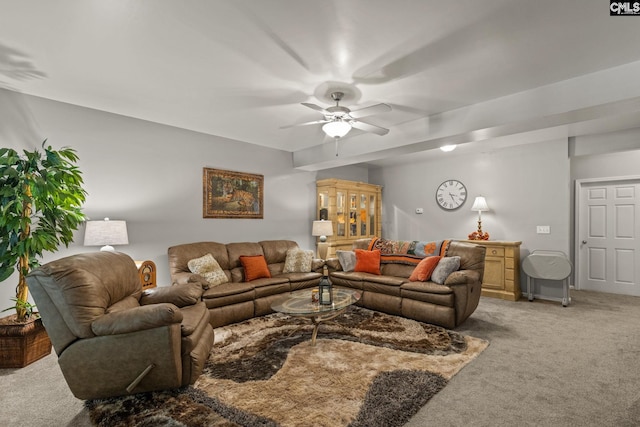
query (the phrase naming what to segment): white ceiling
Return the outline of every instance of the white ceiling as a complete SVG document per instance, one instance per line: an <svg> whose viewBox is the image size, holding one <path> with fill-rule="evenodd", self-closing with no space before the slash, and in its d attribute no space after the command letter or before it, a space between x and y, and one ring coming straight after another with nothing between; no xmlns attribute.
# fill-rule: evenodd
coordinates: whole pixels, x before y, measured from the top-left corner
<svg viewBox="0 0 640 427"><path fill-rule="evenodd" d="M447 142L470 143L552 129L568 135L640 126L635 114L640 108L634 101L640 94L636 83L619 80L636 71L640 60L640 17L610 17L606 0L207 0L0 0L0 86L24 93L293 152L294 165L311 170L366 161L381 165L399 155L430 151ZM318 125L286 128L282 127L323 118L321 114L299 104L306 101L329 107L329 93L338 87L348 94L342 105L357 108L385 101L394 111L365 118L371 123L391 129L384 137L354 130L340 142L341 155L336 159L332 144ZM591 93L597 81L603 92ZM607 117L594 124L593 114Z"/></svg>

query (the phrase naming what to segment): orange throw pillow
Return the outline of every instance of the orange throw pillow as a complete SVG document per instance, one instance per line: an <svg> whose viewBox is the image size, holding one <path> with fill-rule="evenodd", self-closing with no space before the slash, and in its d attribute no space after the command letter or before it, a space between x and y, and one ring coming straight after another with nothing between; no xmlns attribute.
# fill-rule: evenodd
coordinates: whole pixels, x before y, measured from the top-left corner
<svg viewBox="0 0 640 427"><path fill-rule="evenodd" d="M253 256L240 256L240 261L244 268L245 282L248 282L256 279L263 278L270 278L271 276L270 272L267 265L266 261L263 255L257 255Z"/></svg>
<svg viewBox="0 0 640 427"><path fill-rule="evenodd" d="M356 261L354 272L365 272L374 274L379 275L381 274L380 269L381 252L378 250L371 251L359 249L355 249Z"/></svg>
<svg viewBox="0 0 640 427"><path fill-rule="evenodd" d="M410 281L428 281L441 258L441 256L428 256L423 259L415 268L409 278Z"/></svg>

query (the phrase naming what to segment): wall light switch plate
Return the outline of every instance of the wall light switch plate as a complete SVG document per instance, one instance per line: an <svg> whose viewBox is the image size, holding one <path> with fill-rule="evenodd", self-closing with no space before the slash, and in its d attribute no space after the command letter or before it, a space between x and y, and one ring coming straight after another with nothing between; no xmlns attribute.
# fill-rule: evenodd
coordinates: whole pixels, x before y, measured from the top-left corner
<svg viewBox="0 0 640 427"><path fill-rule="evenodd" d="M550 226L539 226L541 225L537 226L537 234L550 234Z"/></svg>
<svg viewBox="0 0 640 427"><path fill-rule="evenodd" d="M415 213L418 214L423 214L424 212L423 208L416 208Z"/></svg>

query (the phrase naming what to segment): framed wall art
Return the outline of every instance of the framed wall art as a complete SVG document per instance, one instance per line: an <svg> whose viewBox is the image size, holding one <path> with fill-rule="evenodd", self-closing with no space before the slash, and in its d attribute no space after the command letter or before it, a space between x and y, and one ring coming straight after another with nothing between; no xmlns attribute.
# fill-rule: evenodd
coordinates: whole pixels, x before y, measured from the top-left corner
<svg viewBox="0 0 640 427"><path fill-rule="evenodd" d="M264 176L260 175L207 168L203 168L203 218L246 218L263 219L263 198Z"/></svg>

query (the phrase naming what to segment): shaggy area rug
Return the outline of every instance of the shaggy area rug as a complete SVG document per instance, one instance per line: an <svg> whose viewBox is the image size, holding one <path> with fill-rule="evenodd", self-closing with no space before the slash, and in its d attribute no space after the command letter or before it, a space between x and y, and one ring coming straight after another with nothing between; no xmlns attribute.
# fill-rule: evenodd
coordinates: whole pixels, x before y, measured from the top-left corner
<svg viewBox="0 0 640 427"><path fill-rule="evenodd" d="M320 326L316 346L311 345L312 324L309 320L275 314L216 329L216 341L202 376L193 387L85 402L92 420L97 426L311 426L390 427L403 425L461 369L488 346L488 342L439 327L357 307L350 307L345 314Z"/></svg>

